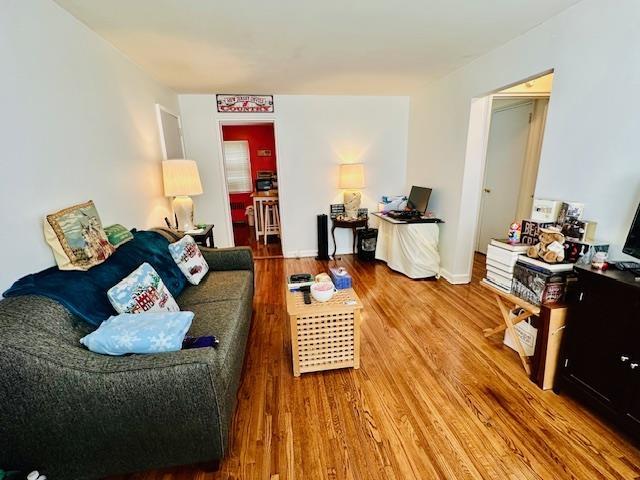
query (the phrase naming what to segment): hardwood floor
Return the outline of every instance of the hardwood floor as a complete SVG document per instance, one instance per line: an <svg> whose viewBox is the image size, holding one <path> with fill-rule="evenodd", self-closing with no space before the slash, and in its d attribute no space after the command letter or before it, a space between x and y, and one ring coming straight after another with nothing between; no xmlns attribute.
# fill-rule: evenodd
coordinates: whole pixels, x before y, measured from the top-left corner
<svg viewBox="0 0 640 480"><path fill-rule="evenodd" d="M314 274L327 269L327 261L273 259L256 261L257 291L245 371L233 427L229 455L215 474L188 468L136 474L129 479L268 479L272 480L307 479L553 479L640 478L640 451L622 436L571 399L538 389L525 375L516 353L503 346L499 338L485 339L481 329L499 324L499 311L487 292L476 285L482 273L484 257L476 258L476 274L472 285L454 286L444 281L413 281L388 269L384 264L365 264L348 255L341 261L353 275L355 289L365 305L362 330L361 363L360 370L340 370L293 377L289 349L286 337L283 282L286 274L309 271Z"/></svg>
<svg viewBox="0 0 640 480"><path fill-rule="evenodd" d="M254 228L242 223L234 223L233 225L234 241L236 246L249 246L252 250L254 258L258 259L282 257L282 247L280 239L276 236L270 236L266 246L263 241L256 241L255 237Z"/></svg>

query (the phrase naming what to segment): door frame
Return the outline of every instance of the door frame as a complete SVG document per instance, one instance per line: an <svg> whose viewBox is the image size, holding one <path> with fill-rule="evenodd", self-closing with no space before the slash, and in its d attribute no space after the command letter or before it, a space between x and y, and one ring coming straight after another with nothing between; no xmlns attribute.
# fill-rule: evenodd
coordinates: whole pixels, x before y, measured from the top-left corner
<svg viewBox="0 0 640 480"><path fill-rule="evenodd" d="M487 150L491 136L491 121L493 118L493 114L497 112L521 107L530 103L533 105L534 99L533 97L520 95L502 95L496 94L491 96L491 102L489 118L489 129L486 142L486 148ZM478 226L474 246L474 252L478 252L478 244L480 239L482 219L485 211L485 205L483 192L486 179L488 164L486 157L487 152L485 150L485 157L484 168L482 172L482 182L480 204L478 215ZM494 110L493 107L493 102L497 99L516 99L521 100L521 102ZM518 206L516 202L516 211ZM539 98L538 94L536 97Z"/></svg>
<svg viewBox="0 0 640 480"><path fill-rule="evenodd" d="M282 251L284 257L285 247L285 235L283 226L285 222L286 215L283 206L284 204L283 199L284 192L282 187L280 170L281 166L277 126L275 118L252 117L254 116L240 119L236 117L232 119L219 118L216 120L218 132L218 144L219 170L222 181L224 202L223 202L228 234L228 244L235 247L235 241L233 233L233 226L226 175L223 144L224 140L223 126L245 126L271 124L273 129L275 146L276 160L276 170L278 178L278 204L280 220L280 238Z"/></svg>
<svg viewBox="0 0 640 480"><path fill-rule="evenodd" d="M461 254L454 264L453 271L464 273L454 274L447 271L442 272L443 276L452 284L465 284L471 282L475 250L478 242L481 199L486 165L486 158L492 112L491 109L494 98L503 98L507 97L522 98L523 94L499 94L500 91L555 72L552 68L471 99L464 167L457 238L455 251ZM541 95L527 94L532 97ZM551 104L550 100L548 114L549 115Z"/></svg>

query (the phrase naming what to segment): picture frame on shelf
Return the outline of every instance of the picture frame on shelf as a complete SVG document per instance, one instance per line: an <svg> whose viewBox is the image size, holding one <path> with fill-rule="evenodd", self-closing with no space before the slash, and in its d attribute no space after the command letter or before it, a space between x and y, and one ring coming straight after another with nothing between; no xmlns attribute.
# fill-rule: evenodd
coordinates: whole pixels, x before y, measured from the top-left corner
<svg viewBox="0 0 640 480"><path fill-rule="evenodd" d="M357 218L360 219L364 219L368 218L369 214L368 208L359 208L357 211Z"/></svg>
<svg viewBox="0 0 640 480"><path fill-rule="evenodd" d="M344 216L345 212L345 205L343 204L331 204L330 207L330 217L331 219L335 219L341 216Z"/></svg>

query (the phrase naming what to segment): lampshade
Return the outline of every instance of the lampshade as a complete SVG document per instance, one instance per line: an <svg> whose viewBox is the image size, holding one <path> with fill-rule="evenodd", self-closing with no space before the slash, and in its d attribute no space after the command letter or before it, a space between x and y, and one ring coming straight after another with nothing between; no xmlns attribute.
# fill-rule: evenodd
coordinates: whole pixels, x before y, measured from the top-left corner
<svg viewBox="0 0 640 480"><path fill-rule="evenodd" d="M198 195L203 193L202 187L196 162L192 160L180 159L173 159L171 160L166 160L162 162L163 174L163 179L165 196L185 196Z"/></svg>
<svg viewBox="0 0 640 480"><path fill-rule="evenodd" d="M341 164L340 169L339 188L344 189L361 189L365 187L364 176L364 164Z"/></svg>

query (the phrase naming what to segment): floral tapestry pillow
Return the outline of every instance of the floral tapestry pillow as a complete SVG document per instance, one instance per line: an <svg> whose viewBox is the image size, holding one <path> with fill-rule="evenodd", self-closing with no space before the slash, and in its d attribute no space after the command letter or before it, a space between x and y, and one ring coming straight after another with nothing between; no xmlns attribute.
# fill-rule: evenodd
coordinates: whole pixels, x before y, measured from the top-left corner
<svg viewBox="0 0 640 480"><path fill-rule="evenodd" d="M116 248L130 240L134 238L133 234L127 228L119 224L115 224L104 228L107 237L109 242Z"/></svg>
<svg viewBox="0 0 640 480"><path fill-rule="evenodd" d="M170 252L174 260L189 282L194 285L198 285L209 269L209 267L199 248L191 236L185 235L182 239L168 246Z"/></svg>
<svg viewBox="0 0 640 480"><path fill-rule="evenodd" d="M181 310L155 270L151 265L145 262L116 285L107 291L107 295L111 304L118 313L163 312L161 311L176 312Z"/></svg>
<svg viewBox="0 0 640 480"><path fill-rule="evenodd" d="M46 216L44 223L44 231L45 237L52 250L59 269L64 270L86 270L105 261L116 249L109 242L96 209L92 201L70 207Z"/></svg>

